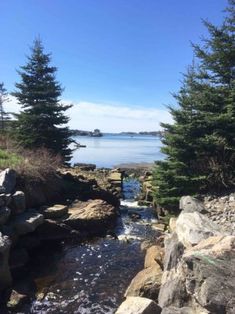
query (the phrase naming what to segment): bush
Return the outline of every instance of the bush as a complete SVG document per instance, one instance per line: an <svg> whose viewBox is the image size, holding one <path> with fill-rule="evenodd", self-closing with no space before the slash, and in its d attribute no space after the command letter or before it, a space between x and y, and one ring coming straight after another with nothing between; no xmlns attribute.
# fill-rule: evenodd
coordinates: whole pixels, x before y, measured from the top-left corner
<svg viewBox="0 0 235 314"><path fill-rule="evenodd" d="M49 175L55 174L57 170L61 165L62 159L59 155L55 155L48 151L47 149L43 148L32 150L27 150L20 147L15 143L7 137L2 135L0 138L0 169L2 170L8 168L16 170L19 175L33 179L40 180L46 180Z"/></svg>

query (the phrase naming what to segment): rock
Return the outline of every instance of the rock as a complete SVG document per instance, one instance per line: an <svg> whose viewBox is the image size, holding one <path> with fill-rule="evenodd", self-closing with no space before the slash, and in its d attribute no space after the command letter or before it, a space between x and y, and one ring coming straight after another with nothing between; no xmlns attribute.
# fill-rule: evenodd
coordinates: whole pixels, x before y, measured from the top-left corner
<svg viewBox="0 0 235 314"><path fill-rule="evenodd" d="M13 170L8 168L6 169L0 173L0 189L1 193L11 193L14 191L16 183L16 172Z"/></svg>
<svg viewBox="0 0 235 314"><path fill-rule="evenodd" d="M22 248L28 250L30 250L41 245L41 242L38 236L34 234L29 233L29 234L24 235L19 237L18 241L17 242L17 247ZM36 228L38 229L41 225Z"/></svg>
<svg viewBox="0 0 235 314"><path fill-rule="evenodd" d="M12 290L10 297L7 303L7 307L11 310L17 310L29 300L28 296L24 294L22 294L14 290Z"/></svg>
<svg viewBox="0 0 235 314"><path fill-rule="evenodd" d="M184 252L184 246L178 239L178 237L176 233L172 233L174 234L167 235L164 240L165 255L164 256L164 270L167 271L171 270L171 269L176 267L178 263Z"/></svg>
<svg viewBox="0 0 235 314"><path fill-rule="evenodd" d="M167 275L164 271L162 285L159 295L159 304L162 308L172 306L178 307L189 306L192 304L200 305L203 309L199 313L206 313L221 314L223 313L230 314L234 313L235 307L235 275L234 271L235 255L235 236L214 236L207 239L203 240L197 245L187 250L182 257L175 269L171 270ZM194 313L198 313L195 309Z"/></svg>
<svg viewBox="0 0 235 314"><path fill-rule="evenodd" d="M8 260L10 247L11 243L8 237L7 236L3 236L0 232L0 291L4 290L5 289L10 286L12 281L11 274L9 269Z"/></svg>
<svg viewBox="0 0 235 314"><path fill-rule="evenodd" d="M15 248L10 251L9 264L11 270L19 268L23 266L28 262L29 258L28 251L27 253L26 249L20 248Z"/></svg>
<svg viewBox="0 0 235 314"><path fill-rule="evenodd" d="M187 264L186 279L186 286L188 294L198 302L202 306L209 311L213 313L234 313L235 307L235 275L234 271L235 257L235 236L220 236L209 238L203 241L183 255L183 267Z"/></svg>
<svg viewBox="0 0 235 314"><path fill-rule="evenodd" d="M191 196L184 196L180 198L179 208L186 213L200 212L201 213L205 212L205 209L203 203L197 199Z"/></svg>
<svg viewBox="0 0 235 314"><path fill-rule="evenodd" d="M171 217L169 221L169 228L170 232L175 232L176 228L176 224L177 218L173 217Z"/></svg>
<svg viewBox="0 0 235 314"><path fill-rule="evenodd" d="M20 191L16 191L12 196L11 201L9 205L9 206L12 210L13 215L14 214L18 214L24 212L26 208L25 196L24 192Z"/></svg>
<svg viewBox="0 0 235 314"><path fill-rule="evenodd" d="M7 207L3 207L1 208L0 209L0 226L6 223L11 213L11 210Z"/></svg>
<svg viewBox="0 0 235 314"><path fill-rule="evenodd" d="M131 211L129 211L128 214L129 217L134 221L141 219L141 214L137 212Z"/></svg>
<svg viewBox="0 0 235 314"><path fill-rule="evenodd" d="M141 251L145 251L146 250L152 246L152 241L150 240L146 240L142 242L141 241L140 249L141 247Z"/></svg>
<svg viewBox="0 0 235 314"><path fill-rule="evenodd" d="M47 207L47 208L43 210L43 214L45 218L52 219L60 218L67 214L68 212L68 206L56 204L57 205L55 205L51 207Z"/></svg>
<svg viewBox="0 0 235 314"><path fill-rule="evenodd" d="M12 194L6 194L2 193L4 194L0 194L0 207L8 206L6 207L8 207L11 201L12 196L10 195Z"/></svg>
<svg viewBox="0 0 235 314"><path fill-rule="evenodd" d="M174 268L170 269L172 270L166 271L164 270L162 277L161 288L159 292L158 303L162 308L170 306L183 307L187 301L187 294L185 284L185 280L184 275L180 272L179 272Z"/></svg>
<svg viewBox="0 0 235 314"><path fill-rule="evenodd" d="M18 215L12 220L11 225L12 227L18 235L22 235L35 231L36 228L43 223L44 219L43 215L38 213L38 212L32 210Z"/></svg>
<svg viewBox="0 0 235 314"><path fill-rule="evenodd" d="M214 223L208 218L204 215L200 214L199 212L187 213L182 212L179 216L176 223L176 232L178 236L179 241L183 243L185 247L189 247L197 244L202 240L209 237L209 236L218 235L220 234L220 229L218 225Z"/></svg>
<svg viewBox="0 0 235 314"><path fill-rule="evenodd" d="M117 212L115 207L102 200L90 200L92 201L81 203L74 203L71 208L69 208L69 216L64 222L70 226L74 228L79 230L88 232L91 234L98 234L103 233L113 225L117 216Z"/></svg>
<svg viewBox="0 0 235 314"><path fill-rule="evenodd" d="M189 307L183 307L179 308L175 307L165 307L167 308L163 308L161 314L203 314L206 312L195 312L195 310Z"/></svg>
<svg viewBox="0 0 235 314"><path fill-rule="evenodd" d="M161 290L160 288L158 302L161 307L165 307L173 304L180 307L184 306L184 300L186 297L186 290L184 280L176 274L176 268L184 252L184 247L182 243L178 241L177 234L173 233L165 237L164 244L165 249L164 264L164 270L162 278Z"/></svg>
<svg viewBox="0 0 235 314"><path fill-rule="evenodd" d="M164 232L166 228L166 225L162 223L153 223L152 226L153 229L161 232Z"/></svg>
<svg viewBox="0 0 235 314"><path fill-rule="evenodd" d="M161 312L161 308L153 301L149 299L140 297L128 297L120 306L116 312L116 314L160 314Z"/></svg>
<svg viewBox="0 0 235 314"><path fill-rule="evenodd" d="M162 271L159 265L157 264L155 265L147 268L139 272L133 279L130 284L125 293L125 297L133 296L137 296L146 297L151 299L157 301L160 288L161 285Z"/></svg>
<svg viewBox="0 0 235 314"><path fill-rule="evenodd" d="M148 248L145 256L145 260L144 267L147 268L153 266L157 264L161 267L162 270L163 266L163 261L164 253L164 249L159 246L155 245L154 245L149 248Z"/></svg>
<svg viewBox="0 0 235 314"><path fill-rule="evenodd" d="M49 219L45 219L43 223L39 226L37 227L36 234L40 240L56 240L69 238L74 237L79 237L80 233L76 230L73 229L69 226L63 223L60 223Z"/></svg>

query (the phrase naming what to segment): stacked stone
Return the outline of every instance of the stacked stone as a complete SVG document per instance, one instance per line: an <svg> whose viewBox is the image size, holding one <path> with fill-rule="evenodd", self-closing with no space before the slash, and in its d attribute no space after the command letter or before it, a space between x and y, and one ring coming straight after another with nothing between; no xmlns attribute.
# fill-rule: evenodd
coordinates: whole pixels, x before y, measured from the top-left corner
<svg viewBox="0 0 235 314"><path fill-rule="evenodd" d="M12 281L10 269L9 259L10 249L12 254L14 257L14 248L20 235L24 235L31 232L35 230L37 226L43 223L43 216L35 211L32 210L26 211L25 196L23 192L15 190L16 184L16 172L10 169L6 169L0 173L0 231L0 261L1 259L0 268L0 292L9 286L10 286ZM13 261L13 265L18 261Z"/></svg>

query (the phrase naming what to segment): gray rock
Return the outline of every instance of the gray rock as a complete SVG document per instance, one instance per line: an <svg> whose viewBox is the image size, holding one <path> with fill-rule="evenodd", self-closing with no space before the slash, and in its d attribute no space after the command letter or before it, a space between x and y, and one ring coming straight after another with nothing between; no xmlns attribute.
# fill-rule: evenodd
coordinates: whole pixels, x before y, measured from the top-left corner
<svg viewBox="0 0 235 314"><path fill-rule="evenodd" d="M202 202L195 198L191 196L184 196L180 198L179 208L186 213L198 212L202 213L205 212L205 208L204 207L203 202Z"/></svg>
<svg viewBox="0 0 235 314"><path fill-rule="evenodd" d="M8 263L9 253L11 243L8 237L7 236L3 236L0 232L0 292L10 286L12 281L11 274L10 272Z"/></svg>
<svg viewBox="0 0 235 314"><path fill-rule="evenodd" d="M24 192L20 191L16 191L12 196L11 202L10 202L9 206L14 214L18 214L24 212L26 208L25 196Z"/></svg>
<svg viewBox="0 0 235 314"><path fill-rule="evenodd" d="M16 172L13 170L8 168L6 169L0 173L0 192L3 193L11 193L14 191L16 182Z"/></svg>
<svg viewBox="0 0 235 314"><path fill-rule="evenodd" d="M184 252L184 246L180 241L179 243L178 237L176 233L172 233L174 234L167 235L165 236L164 245L165 250L164 261L164 270L167 271L171 270L171 269L176 267Z"/></svg>
<svg viewBox="0 0 235 314"><path fill-rule="evenodd" d="M167 308L163 308L161 314L196 314L195 310L191 308L187 307L178 308L176 307L165 307ZM202 312L199 314L203 314Z"/></svg>
<svg viewBox="0 0 235 314"><path fill-rule="evenodd" d="M160 314L161 312L161 308L153 301L149 299L140 297L128 297L120 306L116 312L116 314Z"/></svg>
<svg viewBox="0 0 235 314"><path fill-rule="evenodd" d="M6 223L11 213L11 210L7 207L4 207L0 208L0 226L1 226Z"/></svg>
<svg viewBox="0 0 235 314"><path fill-rule="evenodd" d="M179 241L183 243L185 247L189 247L197 244L202 240L214 235L220 235L220 229L218 225L214 223L208 218L204 215L200 214L199 212L187 213L181 212L176 222L176 233L178 237Z"/></svg>
<svg viewBox="0 0 235 314"><path fill-rule="evenodd" d="M17 234L18 235L22 235L35 231L36 228L43 223L44 219L43 215L38 213L38 212L31 210L31 211L20 214L15 217L11 223L12 228L14 229Z"/></svg>
<svg viewBox="0 0 235 314"><path fill-rule="evenodd" d="M158 303L162 308L170 306L182 307L184 306L186 301L187 301L187 294L185 284L185 279L182 273L178 272L177 269L174 268L168 271L164 271L162 278L161 287L159 292Z"/></svg>
<svg viewBox="0 0 235 314"><path fill-rule="evenodd" d="M184 254L176 267L168 272L164 272L162 280L162 286L159 295L159 304L162 308L174 306L175 307L185 307L193 305L196 306L193 313L197 313L230 314L234 313L235 305L235 275L234 271L235 255L235 236L214 236L207 239L203 240L197 245L187 250Z"/></svg>

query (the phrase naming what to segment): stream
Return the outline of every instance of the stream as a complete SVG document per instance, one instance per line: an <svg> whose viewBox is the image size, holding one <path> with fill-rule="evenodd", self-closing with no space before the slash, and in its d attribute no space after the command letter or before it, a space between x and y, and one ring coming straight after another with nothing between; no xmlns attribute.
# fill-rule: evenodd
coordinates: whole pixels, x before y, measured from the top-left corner
<svg viewBox="0 0 235 314"><path fill-rule="evenodd" d="M63 313L90 314L88 313L103 314L114 313L122 301L126 289L137 272L143 269L144 259L144 252L141 248L141 243L146 240L153 241L159 236L158 232L151 228L151 224L156 222L152 208L138 206L135 199L140 189L139 181L132 179L124 182L124 199L121 203L120 210L120 216L115 231L117 238L109 236L102 238L96 238L82 243L75 240L64 241L53 248L48 247L43 250L34 262L31 268L37 286L38 294L38 300L32 302L26 313L56 314Z"/></svg>

